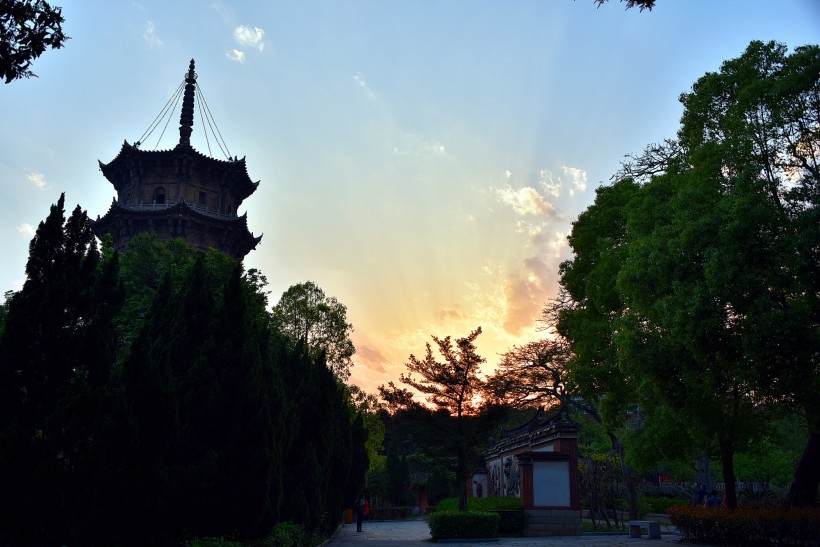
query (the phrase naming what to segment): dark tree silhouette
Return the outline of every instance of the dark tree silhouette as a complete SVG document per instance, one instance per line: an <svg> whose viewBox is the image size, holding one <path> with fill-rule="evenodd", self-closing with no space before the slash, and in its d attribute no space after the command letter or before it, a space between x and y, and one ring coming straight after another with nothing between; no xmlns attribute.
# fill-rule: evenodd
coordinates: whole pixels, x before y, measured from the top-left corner
<svg viewBox="0 0 820 547"><path fill-rule="evenodd" d="M636 7L638 7L641 12L645 9L651 11L655 6L656 0L620 0L626 3L626 9L630 9ZM610 0L594 0L598 7L602 6L604 4Z"/></svg>
<svg viewBox="0 0 820 547"><path fill-rule="evenodd" d="M0 0L0 75L7 84L17 79L37 76L30 69L33 60L37 58L49 48L58 49L63 47L65 40L70 39L62 32L63 19L60 6L53 6L42 0Z"/></svg>
<svg viewBox="0 0 820 547"><path fill-rule="evenodd" d="M379 386L380 394L389 408L412 427L412 435L432 454L454 456L457 462L456 477L459 488L460 511L467 511L465 482L470 476L472 471L469 466L475 451L484 442L493 422L502 418L498 408L478 399L484 392L485 383L479 375L481 365L486 360L476 352L474 341L481 332L480 326L467 336L456 340L454 345L449 336L444 338L432 337L444 361L437 361L428 342L423 360L411 355L406 365L407 369L419 377L401 374L401 382L424 394L428 403L435 406L435 411L413 400L413 395L409 390L397 387L391 381L387 387Z"/></svg>

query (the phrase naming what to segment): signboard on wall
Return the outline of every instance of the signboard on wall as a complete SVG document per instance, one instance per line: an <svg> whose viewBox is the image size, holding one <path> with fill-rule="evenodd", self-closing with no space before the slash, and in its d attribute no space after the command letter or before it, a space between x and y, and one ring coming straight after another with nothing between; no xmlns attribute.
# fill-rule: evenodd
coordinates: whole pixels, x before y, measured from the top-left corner
<svg viewBox="0 0 820 547"><path fill-rule="evenodd" d="M536 507L551 506L570 506L570 477L568 460L554 460L550 461L533 461L533 503Z"/></svg>

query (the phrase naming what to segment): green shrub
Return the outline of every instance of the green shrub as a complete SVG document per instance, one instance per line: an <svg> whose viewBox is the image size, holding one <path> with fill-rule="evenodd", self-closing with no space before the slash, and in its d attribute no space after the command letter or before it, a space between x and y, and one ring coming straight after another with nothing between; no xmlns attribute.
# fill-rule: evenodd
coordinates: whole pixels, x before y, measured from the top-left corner
<svg viewBox="0 0 820 547"><path fill-rule="evenodd" d="M711 509L688 505L672 506L669 513L671 521L686 541L719 545L742 545L750 547L780 545L815 547L820 545L820 509L762 509L727 511L715 508Z"/></svg>
<svg viewBox="0 0 820 547"><path fill-rule="evenodd" d="M489 512L498 514L499 518L498 533L505 535L519 535L525 527L525 515L522 501L516 497L489 497L485 498L468 498L468 512ZM458 498L448 498L440 502L436 507L436 512L458 512Z"/></svg>
<svg viewBox="0 0 820 547"><path fill-rule="evenodd" d="M480 498L468 498L468 511L502 511L523 510L523 503L520 498L514 497L485 497ZM439 502L436 507L436 512L441 511L450 512L459 510L458 498L447 498Z"/></svg>
<svg viewBox="0 0 820 547"><path fill-rule="evenodd" d="M281 522L275 526L265 543L272 547L299 547L303 544L305 532L302 525L291 522Z"/></svg>
<svg viewBox="0 0 820 547"><path fill-rule="evenodd" d="M640 493L646 496L653 497L662 497L675 498L685 500L691 500L691 492L685 488L673 483L662 483L660 484L645 484L641 486Z"/></svg>
<svg viewBox="0 0 820 547"><path fill-rule="evenodd" d="M663 514L668 513L670 507L675 505L688 504L689 502L683 499L666 497L642 496L643 504L643 508L645 509L645 513L659 513Z"/></svg>
<svg viewBox="0 0 820 547"><path fill-rule="evenodd" d="M474 511L464 512L438 511L430 515L428 522L433 540L463 538L492 538L497 534L500 518L497 513Z"/></svg>

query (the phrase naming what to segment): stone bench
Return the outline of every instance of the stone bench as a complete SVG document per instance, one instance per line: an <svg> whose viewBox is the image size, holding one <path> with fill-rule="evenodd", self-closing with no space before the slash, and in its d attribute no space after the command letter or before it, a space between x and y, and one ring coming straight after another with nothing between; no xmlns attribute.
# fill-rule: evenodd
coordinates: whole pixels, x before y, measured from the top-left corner
<svg viewBox="0 0 820 547"><path fill-rule="evenodd" d="M641 529L645 527L648 531L648 539L661 539L660 527L660 523L656 521L642 521L634 520L628 522L629 536L631 538L641 538Z"/></svg>

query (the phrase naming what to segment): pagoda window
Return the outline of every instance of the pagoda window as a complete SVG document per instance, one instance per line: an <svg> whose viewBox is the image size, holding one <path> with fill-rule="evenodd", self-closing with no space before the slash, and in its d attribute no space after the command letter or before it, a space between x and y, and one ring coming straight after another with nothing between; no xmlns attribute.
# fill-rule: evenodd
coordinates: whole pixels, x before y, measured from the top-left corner
<svg viewBox="0 0 820 547"><path fill-rule="evenodd" d="M153 200L152 200L154 204L166 204L166 197L165 188L159 187L154 190L153 195Z"/></svg>
<svg viewBox="0 0 820 547"><path fill-rule="evenodd" d="M200 190L199 195L199 204L203 206L207 206L207 196L206 192Z"/></svg>

